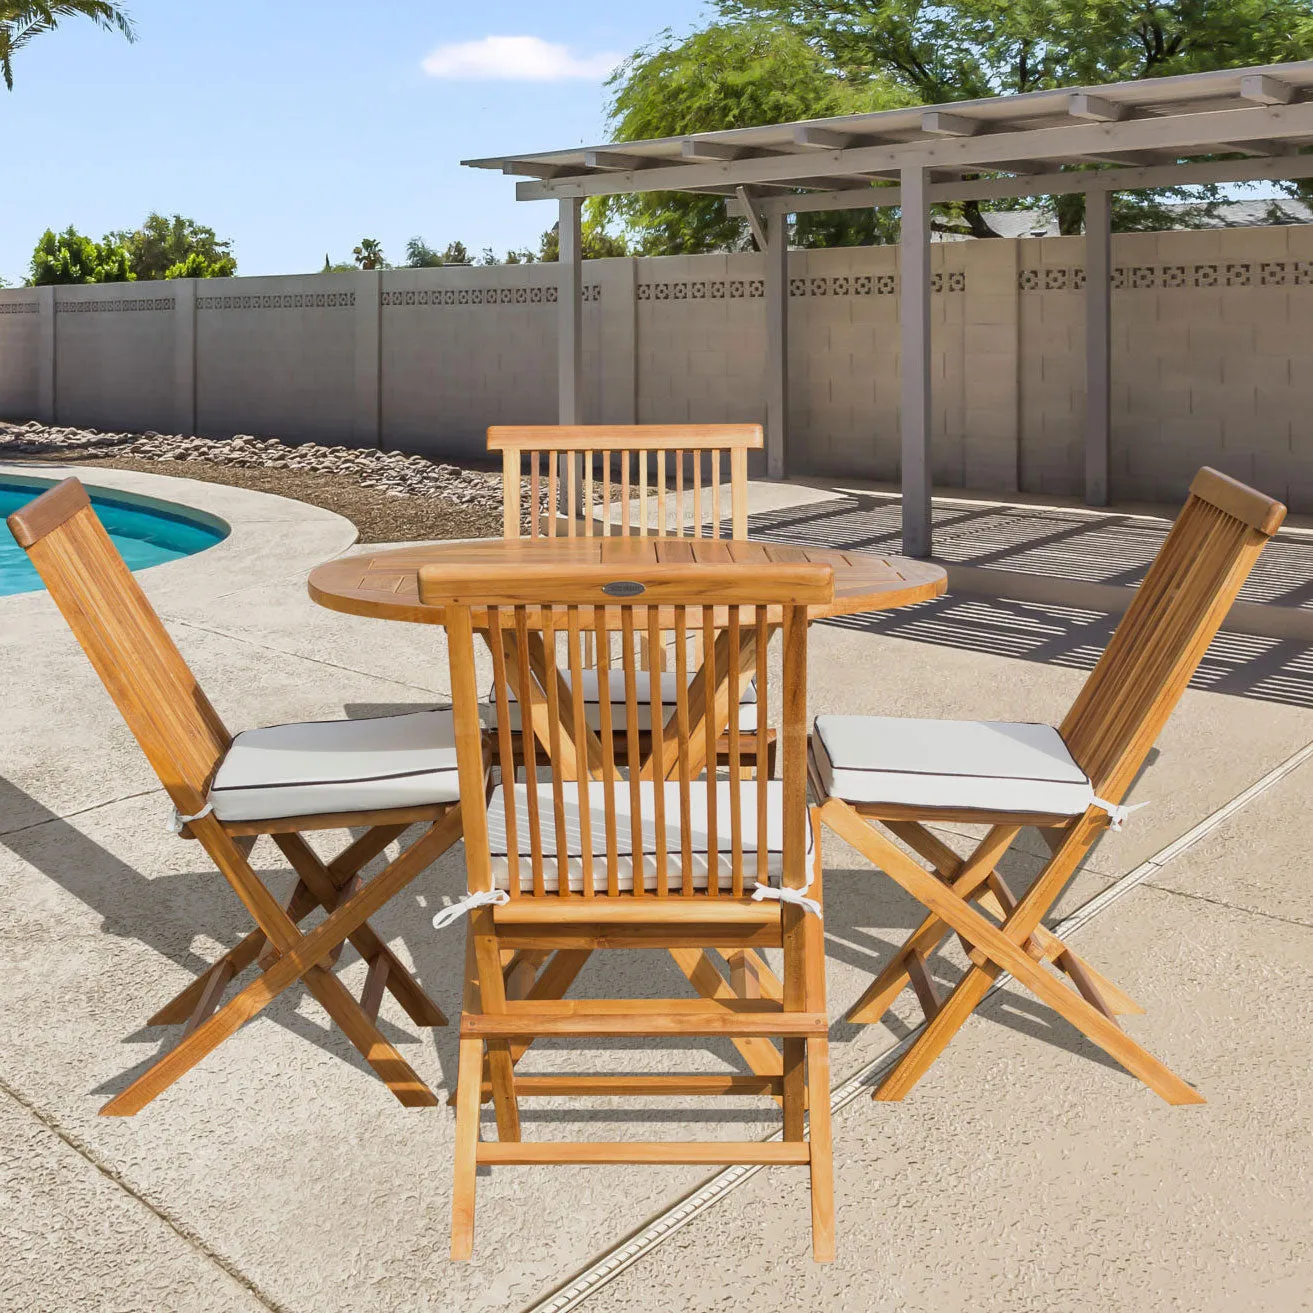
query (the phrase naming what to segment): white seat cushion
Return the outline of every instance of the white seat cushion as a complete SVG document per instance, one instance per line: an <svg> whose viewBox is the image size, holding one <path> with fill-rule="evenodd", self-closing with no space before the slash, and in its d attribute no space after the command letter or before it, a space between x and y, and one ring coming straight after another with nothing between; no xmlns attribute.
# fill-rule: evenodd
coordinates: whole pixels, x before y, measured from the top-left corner
<svg viewBox="0 0 1313 1313"><path fill-rule="evenodd" d="M595 669L582 671L586 724L595 731L601 731L601 717L598 674ZM608 671L613 731L623 733L625 724L626 712L624 673L621 668ZM635 684L639 730L648 731L651 726L650 671L635 671ZM746 687L740 699L739 728L742 733L754 733L757 723L756 690L754 681ZM665 672L660 677L662 712L667 722L673 714L678 683L677 673ZM508 692L508 708L512 729L518 732L520 728L519 708L512 682ZM562 669L562 676L567 686L573 688L571 673ZM492 697L494 725L496 712L495 693ZM690 684L696 675L691 672L687 677Z"/></svg>
<svg viewBox="0 0 1313 1313"><path fill-rule="evenodd" d="M1094 795L1090 781L1072 757L1055 727L1030 723L932 720L831 715L816 718L812 742L815 759L828 794L851 802L896 804L953 809L1080 815L1090 804Z"/></svg>
<svg viewBox="0 0 1313 1313"><path fill-rule="evenodd" d="M452 713L444 709L368 719L301 723L245 731L237 735L216 774L209 796L215 815L224 820L255 820L345 811L373 810L457 801L459 797Z"/></svg>
<svg viewBox="0 0 1313 1313"><path fill-rule="evenodd" d="M706 889L709 864L709 843L706 783L701 779L691 784L689 817L694 888ZM634 871L630 789L627 781L611 785L615 798L619 888L633 889ZM489 839L495 886L508 889L510 881L504 788L497 787L488 806ZM607 889L606 835L604 805L606 785L600 781L589 782L589 806L594 889ZM671 780L663 785L668 887L676 888L682 883L679 783ZM576 782L562 784L570 889L583 890L582 838ZM557 843L551 783L539 782L537 789L545 888L555 890L558 885ZM746 893L754 888L758 872L756 852L756 781L743 781L740 786L744 887ZM726 779L717 783L716 846L719 888L727 892L732 886L730 783ZM767 874L778 877L783 867L783 783L767 781ZM639 784L644 888L656 889L654 787L650 780ZM518 868L521 890L532 890L527 784L514 785ZM805 811L807 862L813 861L813 839L809 817Z"/></svg>

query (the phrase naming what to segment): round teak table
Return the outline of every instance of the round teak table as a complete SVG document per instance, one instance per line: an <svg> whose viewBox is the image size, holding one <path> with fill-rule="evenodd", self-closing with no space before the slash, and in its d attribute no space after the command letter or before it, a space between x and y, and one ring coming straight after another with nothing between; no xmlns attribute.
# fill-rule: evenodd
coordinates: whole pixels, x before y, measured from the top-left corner
<svg viewBox="0 0 1313 1313"><path fill-rule="evenodd" d="M341 557L317 567L309 577L310 597L325 608L350 614L416 623L444 624L442 608L422 605L418 593L418 568L447 564L605 564L614 566L701 563L829 563L834 571L834 600L809 608L810 619L897 608L943 595L946 587L946 572L937 565L914 559L758 541L616 536L612 537L461 541L388 549Z"/></svg>
<svg viewBox="0 0 1313 1313"><path fill-rule="evenodd" d="M417 572L421 566L492 564L502 565L601 564L615 566L619 578L627 565L827 562L834 570L834 594L831 602L808 608L812 619L897 608L943 595L946 585L946 572L937 565L905 558L756 541L664 538L596 537L565 539L463 541L381 550L338 558L316 568L309 577L309 595L322 606L345 613L415 623L444 624L443 609L420 603ZM727 988L740 996L778 996L781 984L754 948L725 949L730 971L728 982L705 949L670 949L671 955L695 989L706 997L720 997ZM784 1070L779 1052L766 1040L734 1039L735 1046L757 1075L776 1077ZM717 715L709 709L719 705L727 719L738 696L706 696L700 671L690 689L690 702L702 705L698 716ZM577 969L545 982L550 968L544 967L536 996L562 997ZM704 762L697 751L709 741L698 722L690 732L689 770L700 771ZM655 740L651 750L668 758L650 768L668 775L675 770L677 754ZM546 667L550 659L540 653L530 659L539 684L560 676ZM572 724L569 687L561 684L561 726ZM715 664L721 680L730 680L729 661L722 655ZM699 622L700 608L691 608L686 618L691 627ZM715 742L726 727L716 723L709 740Z"/></svg>

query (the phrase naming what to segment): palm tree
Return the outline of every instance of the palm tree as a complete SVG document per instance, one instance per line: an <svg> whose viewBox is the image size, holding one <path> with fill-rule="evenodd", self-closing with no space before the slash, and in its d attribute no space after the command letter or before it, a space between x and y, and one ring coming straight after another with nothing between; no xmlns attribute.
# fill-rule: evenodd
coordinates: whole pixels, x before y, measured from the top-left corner
<svg viewBox="0 0 1313 1313"><path fill-rule="evenodd" d="M9 91L13 90L12 55L35 37L54 30L63 19L78 16L88 18L107 31L119 31L129 42L136 39L135 28L127 12L119 6L104 0L0 0L0 72Z"/></svg>

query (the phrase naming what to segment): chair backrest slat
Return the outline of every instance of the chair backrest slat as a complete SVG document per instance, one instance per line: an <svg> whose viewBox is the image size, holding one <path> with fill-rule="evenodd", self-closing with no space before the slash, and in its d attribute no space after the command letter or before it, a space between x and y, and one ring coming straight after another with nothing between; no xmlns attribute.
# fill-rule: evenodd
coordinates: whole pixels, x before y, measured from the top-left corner
<svg viewBox="0 0 1313 1313"><path fill-rule="evenodd" d="M488 429L488 450L502 452L504 493L504 537L524 537L523 481L527 464L530 504L527 537L623 535L721 538L721 482L729 480L731 537L746 539L748 454L763 447L762 427L756 424L715 425L555 426L495 426ZM710 525L703 527L704 491L710 495ZM549 465L546 475L547 509L543 517L543 460ZM558 475L564 466L564 508L558 497ZM655 524L650 517L650 488L655 485ZM668 489L667 455L673 463L673 489ZM618 516L613 518L613 488L619 499ZM686 488L686 464L690 466L691 486ZM633 507L635 478L638 506Z"/></svg>
<svg viewBox="0 0 1313 1313"><path fill-rule="evenodd" d="M422 567L419 593L426 604L442 607L447 617L458 752L471 759L463 768L462 808L484 818L466 829L467 841L488 843L487 803L481 780L479 697L473 672L475 635L491 645L499 727L492 737L504 798L523 774L522 801L506 804L505 879L515 898L647 899L744 896L751 875L764 882L781 861L784 881L796 888L805 885L807 605L832 598L833 576L828 567L803 564L761 566L732 564L627 567L623 595L602 588L616 582L614 566L570 566L542 580L512 566ZM766 685L759 688L755 746L746 754L733 711L742 680L764 674L766 644L781 624L785 635L783 714L779 722L783 784L767 780L764 747L771 721ZM644 629L653 643L673 633L677 665L667 700L658 671L644 677L635 657L635 639ZM534 803L540 789L551 797L555 841L544 853ZM491 887L493 853L469 865L472 890ZM704 665L689 669L687 635L703 632ZM521 734L501 730L511 704L511 683L521 712ZM727 780L716 764L727 755L716 720L728 717ZM618 635L622 660L612 669L601 656ZM568 742L583 743L595 724L596 752L570 752ZM760 856L753 871L743 871L751 832ZM586 706L582 694L595 674L597 710ZM528 763L545 752L549 784ZM594 639L594 660L586 664L582 652L585 635ZM547 746L534 749L533 706L541 710L536 737ZM749 809L757 814L752 832L745 825ZM782 817L783 838L768 820Z"/></svg>
<svg viewBox="0 0 1313 1313"><path fill-rule="evenodd" d="M8 526L24 549L176 807L186 815L200 809L213 772L231 744L230 735L99 520L82 483L70 477L9 517Z"/></svg>
<svg viewBox="0 0 1313 1313"><path fill-rule="evenodd" d="M1159 733L1188 684L1265 545L1284 519L1285 506L1207 467L1193 481L1189 497L1108 646L1061 726L1064 740L1100 795L1118 802L1135 777Z"/></svg>

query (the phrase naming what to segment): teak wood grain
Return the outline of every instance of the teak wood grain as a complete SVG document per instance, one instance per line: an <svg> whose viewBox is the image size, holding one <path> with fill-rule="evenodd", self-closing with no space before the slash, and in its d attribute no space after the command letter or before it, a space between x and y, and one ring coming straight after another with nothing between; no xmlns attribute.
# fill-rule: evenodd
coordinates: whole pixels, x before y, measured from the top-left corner
<svg viewBox="0 0 1313 1313"><path fill-rule="evenodd" d="M827 1033L821 922L795 904L750 898L768 868L749 861L748 802L768 796L760 744L776 728L783 772L778 871L768 878L798 891L807 884L806 687L808 609L833 602L833 570L811 559L663 563L658 556L617 569L600 561L568 563L556 572L485 560L418 567L419 602L441 612L446 622L470 891L503 890L505 904L477 909L470 918L458 1088L452 1257L468 1258L472 1250L477 1165L576 1162L784 1161L808 1164L812 1184L813 1254L823 1261L833 1256ZM588 1091L587 1077L520 1078L514 1065L535 1038L638 1039L670 1036L728 1037L756 1070L743 1078L610 1076L605 1089L616 1094L759 1093L783 1102L785 1145L595 1145L522 1143L518 1107L522 1095ZM590 952L615 945L670 948L700 996L693 999L563 998ZM752 758L727 730L741 674L760 671L766 639L782 627L786 698L777 728L763 686ZM783 983L741 998L708 955L769 945L783 949ZM490 735L501 796L483 792L481 690L475 675L475 641L491 648L498 729ZM601 732L587 740L582 700L572 696L588 669L604 680L613 639L622 640L622 697L601 700ZM645 633L654 646L675 635L676 676L668 704L657 679L640 696L633 638ZM541 712L533 733L514 735L501 729L512 689L520 706ZM478 1142L479 1105L487 1092L497 1113L498 1143ZM695 627L703 636L701 666L687 668L687 634ZM494 813L506 840L495 856L489 838ZM714 769L716 744L728 744L723 780ZM639 711L649 713L651 729L644 747ZM633 832L654 836L635 851ZM735 804L719 806L721 785Z"/></svg>
<svg viewBox="0 0 1313 1313"><path fill-rule="evenodd" d="M533 512L529 515L529 538L642 534L721 540L721 484L726 473L731 496L730 538L747 539L748 453L763 448L763 429L758 424L658 425L503 426L488 428L487 450L503 453L504 533L507 538L521 537L523 482L527 466ZM540 520L538 511L545 477L550 506ZM708 522L702 511L704 490L711 514ZM565 507L560 506L559 490L564 490ZM636 516L633 506L635 488L638 502ZM668 491L669 474L676 484Z"/></svg>
<svg viewBox="0 0 1313 1313"><path fill-rule="evenodd" d="M421 601L418 584L419 570L428 566L439 572L482 566L528 577L531 571L547 579L569 568L603 565L612 570L611 578L625 580L637 569L674 564L667 545L683 549L684 564L697 568L724 563L762 566L805 564L829 566L835 581L830 599L806 604L809 620L906 606L942 595L946 586L946 571L933 563L906 558L757 541L671 543L667 538L605 538L518 540L497 539L427 544L340 557L315 568L308 579L311 598L329 609L353 615L440 625L445 621L444 607L437 600ZM702 628L701 606L690 608L684 620L689 629ZM657 621L662 632L673 631L673 612L663 606ZM486 608L472 607L472 621L479 627L486 627ZM642 607L633 611L633 624L641 632L648 623ZM727 623L727 607L712 608L717 626ZM779 624L782 617L778 606L770 607L771 624Z"/></svg>
<svg viewBox="0 0 1313 1313"><path fill-rule="evenodd" d="M460 837L459 808L433 806L224 824L210 812L187 824L183 837L198 839L256 923L256 929L149 1019L148 1025L183 1024L181 1039L102 1108L105 1115L130 1115L139 1111L293 983L302 981L404 1106L432 1106L436 1097L374 1023L381 994L389 990L418 1026L446 1025L442 1012L367 921ZM10 524L180 815L203 813L211 780L233 740L106 533L79 481L69 478L10 516ZM257 834L272 834L300 877L286 905L278 902L257 876L248 857ZM362 1001L353 998L330 971L346 941L353 942L370 964ZM301 836L301 831L362 826L366 831L332 862L323 863ZM425 833L368 883L360 881L359 871L415 821L425 824ZM262 973L225 1004L220 1003L229 983L255 962ZM298 923L322 905L328 917L305 935Z"/></svg>
<svg viewBox="0 0 1313 1313"><path fill-rule="evenodd" d="M1111 817L1097 804L1078 817L848 802L827 797L814 761L809 777L822 801L820 819L922 903L929 913L846 1015L849 1022L877 1022L909 982L926 1013L927 1026L874 1093L879 1100L900 1100L927 1071L1002 972L1006 971L1171 1104L1201 1103L1202 1096L1124 1033L1116 1018L1144 1010L1041 924ZM1284 505L1212 469L1203 468L1192 482L1189 497L1104 653L1058 729L1098 797L1117 805L1129 789L1269 538L1284 520ZM1021 898L1014 895L996 868L1024 825L1037 825L1049 838L1050 858ZM972 964L946 998L940 996L926 959L952 933L961 938ZM990 828L968 859L960 859L925 826L934 823L986 823ZM930 863L931 872L912 859L882 829ZM1070 990L1044 968L1050 962L1070 978Z"/></svg>

